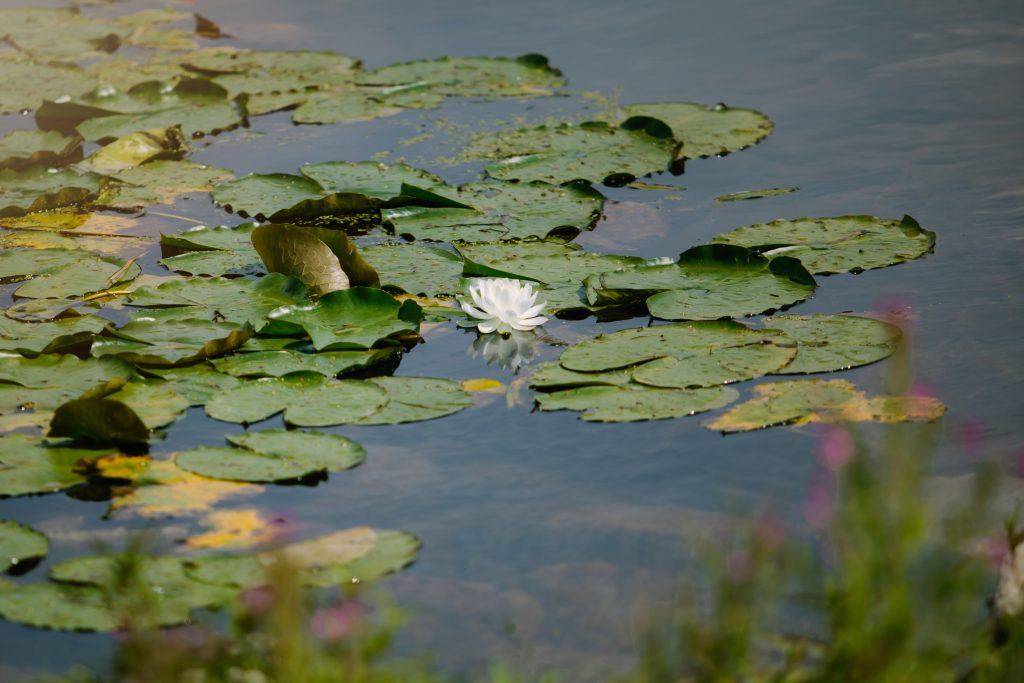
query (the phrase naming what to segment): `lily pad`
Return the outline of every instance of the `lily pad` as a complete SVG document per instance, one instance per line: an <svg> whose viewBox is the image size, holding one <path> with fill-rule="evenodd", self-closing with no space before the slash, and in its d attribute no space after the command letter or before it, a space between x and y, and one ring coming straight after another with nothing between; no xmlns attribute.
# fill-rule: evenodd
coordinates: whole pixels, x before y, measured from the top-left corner
<svg viewBox="0 0 1024 683"><path fill-rule="evenodd" d="M607 385L612 386L628 386L632 381L632 368L627 368L607 371L581 372L567 369L558 362L547 362L536 366L529 378L531 387L544 390L566 389L587 386Z"/></svg>
<svg viewBox="0 0 1024 683"><path fill-rule="evenodd" d="M28 526L9 520L0 520L0 570L10 573L20 573L30 568L41 558L47 554L49 549L49 541L45 535Z"/></svg>
<svg viewBox="0 0 1024 683"><path fill-rule="evenodd" d="M175 388L168 383L144 382L130 382L114 393L110 394L109 398L123 403L132 409L149 430L155 430L169 426L182 417L190 404L189 400L177 392Z"/></svg>
<svg viewBox="0 0 1024 683"><path fill-rule="evenodd" d="M716 244L694 247L681 254L677 264L643 266L626 271L595 274L585 280L588 301L593 305L607 305L644 299L651 316L669 320L709 320L752 315L782 309L809 298L816 288L816 282L797 259L785 257L767 258L749 250L728 245Z"/></svg>
<svg viewBox="0 0 1024 683"><path fill-rule="evenodd" d="M797 343L798 351L793 361L772 374L804 374L836 371L873 363L890 355L900 342L901 333L898 327L884 322L860 316L815 314L810 316L781 315L770 318L767 322L773 329L780 330Z"/></svg>
<svg viewBox="0 0 1024 683"><path fill-rule="evenodd" d="M515 59L486 57L450 57L401 63L359 73L356 78L359 84L391 86L399 85L428 84L433 91L446 95L457 96L509 96L522 97L548 95L565 83L560 71L549 66L547 58L531 53Z"/></svg>
<svg viewBox="0 0 1024 683"><path fill-rule="evenodd" d="M61 249L40 250L12 250L0 255L0 270L9 273L32 263L51 263L55 261L64 261L61 265L23 271L20 275L35 274L14 292L16 296L30 298L65 299L116 288L135 279L142 271L133 260L128 261L111 257L101 257L87 252ZM35 256L46 252L54 254ZM58 251L65 253L58 256Z"/></svg>
<svg viewBox="0 0 1024 683"><path fill-rule="evenodd" d="M945 408L939 400L929 397L905 396L887 396L870 398L847 381L841 380L794 380L759 385L754 388L755 396L705 424L710 429L726 432L748 431L780 425L799 425L817 423L934 421L943 415Z"/></svg>
<svg viewBox="0 0 1024 683"><path fill-rule="evenodd" d="M688 390L679 390L646 388L632 385L627 387L615 386L590 386L545 394L535 394L540 409L544 411L569 410L583 411L579 419L597 422L627 422L676 418L719 408L733 402L740 395L734 388L721 386Z"/></svg>
<svg viewBox="0 0 1024 683"><path fill-rule="evenodd" d="M290 374L280 378L268 378L244 381L240 387L217 394L206 403L205 410L209 416L219 420L238 423L256 423L283 411L287 424L316 427L354 422L375 412L388 402L387 392L372 383L360 380L329 381L319 374L304 372Z"/></svg>
<svg viewBox="0 0 1024 683"><path fill-rule="evenodd" d="M258 330L265 324L266 316L272 311L282 306L293 305L306 301L306 288L298 280L279 274L272 274L258 280L218 278L196 278L167 282L155 287L143 286L134 290L129 298L128 305L141 308L156 309L154 317L162 320L159 309L181 312L182 316L210 321L222 321L238 323L248 323Z"/></svg>
<svg viewBox="0 0 1024 683"><path fill-rule="evenodd" d="M189 365L211 358L225 355L241 347L253 333L253 328L248 323L216 322L197 319L184 319L168 320L153 318L138 318L115 330L108 330L109 336L96 337L92 347L92 353L97 356L114 355L141 366L166 367Z"/></svg>
<svg viewBox="0 0 1024 683"><path fill-rule="evenodd" d="M368 380L386 391L390 401L378 411L357 421L356 424L367 425L381 425L420 421L439 418L461 411L473 404L473 399L462 387L459 383L452 380L420 377L373 377Z"/></svg>
<svg viewBox="0 0 1024 683"><path fill-rule="evenodd" d="M718 203L723 203L756 199L777 196L796 192L800 188L792 187L781 187L779 188L773 188L743 191L730 193L718 196L715 200Z"/></svg>
<svg viewBox="0 0 1024 683"><path fill-rule="evenodd" d="M274 429L226 437L236 448L201 447L179 452L175 459L178 466L198 474L216 479L256 482L287 481L318 472L336 472L357 466L364 459L364 450L361 445L341 436L312 431L306 432Z"/></svg>
<svg viewBox="0 0 1024 683"><path fill-rule="evenodd" d="M52 583L30 583L20 585L0 592L0 617L29 626L62 631L113 631L119 626L118 621L110 610L108 593L92 586L61 585Z"/></svg>
<svg viewBox="0 0 1024 683"><path fill-rule="evenodd" d="M639 177L666 170L675 155L678 145L669 128L662 122L645 117L632 117L616 127L603 122L586 122L576 125L543 126L480 136L464 154L472 158L488 158L501 160L486 167L487 175L501 180L542 181L558 184L578 180L618 186L634 181Z"/></svg>
<svg viewBox="0 0 1024 683"><path fill-rule="evenodd" d="M363 89L348 88L337 89L312 93L296 108L292 116L293 121L298 124L329 124L366 121L395 115L403 111L403 107L390 103L384 98L374 97Z"/></svg>
<svg viewBox="0 0 1024 683"><path fill-rule="evenodd" d="M90 91L95 87L96 81L80 68L70 64L44 64L18 58L0 58L0 69L4 74L4 86L0 94L0 113L5 114L14 113L25 110L34 110L41 105L45 98L57 98L65 96L74 96Z"/></svg>
<svg viewBox="0 0 1024 683"><path fill-rule="evenodd" d="M816 274L854 272L883 267L916 259L931 251L935 244L935 234L922 228L912 217L906 216L900 221L858 215L829 218L804 218L792 220L781 220L739 228L714 238L715 242L744 246L767 255L783 254L800 259L809 271Z"/></svg>
<svg viewBox="0 0 1024 683"><path fill-rule="evenodd" d="M180 394L192 406L200 406L204 404L215 394L240 386L240 382L237 378L217 371L203 364L197 364L192 366L164 369L147 368L147 372L155 374L165 381L165 386Z"/></svg>
<svg viewBox="0 0 1024 683"><path fill-rule="evenodd" d="M108 324L107 320L94 315L86 315L66 318L50 322L28 323L0 316L0 350L15 351L26 356L35 356L41 354L87 351L92 341L92 335L99 332Z"/></svg>
<svg viewBox="0 0 1024 683"><path fill-rule="evenodd" d="M61 167L82 159L81 139L75 136L66 136L56 131L24 130L16 130L0 139L0 169L24 170L32 166L43 165L50 167Z"/></svg>
<svg viewBox="0 0 1024 683"><path fill-rule="evenodd" d="M117 358L91 358L83 360L67 355L43 355L31 359L8 355L0 354L0 383L7 382L34 389L58 389L71 392L78 395L101 384L105 384L115 379L127 380L133 373L133 368L129 363Z"/></svg>
<svg viewBox="0 0 1024 683"><path fill-rule="evenodd" d="M382 287L400 290L409 294L433 297L440 295L453 295L459 290L458 281L463 269L462 259L455 253L443 249L413 244L388 243L366 246L361 249L362 255L378 272Z"/></svg>
<svg viewBox="0 0 1024 683"><path fill-rule="evenodd" d="M424 312L415 301L409 300L400 303L388 293L368 286L330 292L313 303L284 306L272 312L268 317L273 322L282 322L300 326L308 333L317 351L352 349L367 349L377 345L397 345L401 339L417 339Z"/></svg>
<svg viewBox="0 0 1024 683"><path fill-rule="evenodd" d="M101 142L117 139L136 131L180 125L186 138L196 138L211 134L232 130L242 124L245 118L244 112L236 102L215 102L206 104L181 105L160 110L129 114L121 114L92 118L78 125L75 129L84 139Z"/></svg>
<svg viewBox="0 0 1024 683"><path fill-rule="evenodd" d="M370 161L351 162L343 161L334 161L314 164L306 164L299 168L302 175L315 181L328 193L346 193L361 194L382 199L389 199L403 194L403 185L411 185L421 189L432 190L446 187L444 180L437 175L399 163L389 165Z"/></svg>
<svg viewBox="0 0 1024 683"><path fill-rule="evenodd" d="M702 104L682 102L663 102L628 105L622 108L622 115L627 117L640 116L653 117L664 121L683 144L679 154L680 158L694 158L728 154L743 149L759 142L772 132L773 124L767 116L756 110L729 107L723 104L708 107Z"/></svg>
<svg viewBox="0 0 1024 683"><path fill-rule="evenodd" d="M138 167L148 161L160 159L174 159L184 155L186 147L180 126L174 126L144 130L128 134L95 151L78 166L82 169L103 174L111 174Z"/></svg>
<svg viewBox="0 0 1024 683"><path fill-rule="evenodd" d="M147 445L150 431L135 412L125 404L108 398L83 398L71 401L58 407L51 422L47 437L65 437L77 442L98 446L115 446L119 448L138 448Z"/></svg>
<svg viewBox="0 0 1024 683"><path fill-rule="evenodd" d="M251 233L259 224L248 222L232 227L222 225L210 227L199 225L180 233L170 234L161 233L160 240L161 247L186 251L207 251L220 250L229 251L240 250L247 247L251 247Z"/></svg>
<svg viewBox="0 0 1024 683"><path fill-rule="evenodd" d="M230 179L234 175L229 170L185 160L165 160L161 159L117 173L104 186L95 201L96 206L122 211L133 211L157 204L169 204L185 194L210 191L215 183Z"/></svg>
<svg viewBox="0 0 1024 683"><path fill-rule="evenodd" d="M17 171L10 169L0 170L0 217L17 216L71 206L81 206L95 197L100 187L100 176L92 173L83 173L70 169L65 169L52 174L46 167L34 167L23 171Z"/></svg>
<svg viewBox="0 0 1024 683"><path fill-rule="evenodd" d="M66 490L85 482L85 477L79 473L79 463L92 461L115 452L109 449L93 450L78 448L47 446L41 438L15 433L0 437L0 497L50 493Z"/></svg>
<svg viewBox="0 0 1024 683"><path fill-rule="evenodd" d="M315 372L328 377L335 377L351 371L363 369L391 356L396 351L392 348L367 350L354 350L310 353L288 350L279 350L239 353L212 361L219 372L236 377L280 377L293 372Z"/></svg>
<svg viewBox="0 0 1024 683"><path fill-rule="evenodd" d="M474 208L408 206L383 210L382 216L396 235L421 240L478 242L482 241L557 238L565 240L572 239L581 232L592 228L600 216L605 197L590 187L557 187L544 182L522 183L491 183L464 184L453 190L438 190Z"/></svg>
<svg viewBox="0 0 1024 683"><path fill-rule="evenodd" d="M292 276L304 283L313 295L321 295L355 286L375 287L379 285L378 273L363 258L354 243L340 230L306 227L283 224L268 224L256 228L252 234L252 242L269 272Z"/></svg>
<svg viewBox="0 0 1024 683"><path fill-rule="evenodd" d="M202 74L213 76L254 72L256 77L289 78L296 80L296 87L323 87L351 82L354 74L360 64L359 60L340 53L325 51L301 51L245 50L232 47L215 47L196 51L184 56L182 61L186 68Z"/></svg>

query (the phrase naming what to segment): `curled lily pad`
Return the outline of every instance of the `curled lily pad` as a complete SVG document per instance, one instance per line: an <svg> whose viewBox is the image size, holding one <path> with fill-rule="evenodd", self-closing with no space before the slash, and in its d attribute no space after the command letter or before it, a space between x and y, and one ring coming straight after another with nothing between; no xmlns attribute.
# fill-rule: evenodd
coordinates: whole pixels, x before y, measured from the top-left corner
<svg viewBox="0 0 1024 683"><path fill-rule="evenodd" d="M306 432L274 429L228 436L228 440L238 448L200 447L177 453L175 460L178 466L198 474L216 479L256 482L269 482L296 479L317 472L335 472L354 467L364 460L364 450L361 445L341 436L311 431Z"/></svg>
<svg viewBox="0 0 1024 683"><path fill-rule="evenodd" d="M844 380L793 380L759 385L754 388L755 396L704 424L710 429L726 432L748 431L780 425L799 425L815 423L935 421L946 411L942 403L932 397L906 396L887 396L871 398Z"/></svg>
<svg viewBox="0 0 1024 683"><path fill-rule="evenodd" d="M214 360L213 363L219 372L238 377L280 377L293 372L315 372L328 377L338 376L351 371L362 369L382 361L396 353L394 348L365 350L351 350L315 353L308 353L284 349L276 350L240 353Z"/></svg>
<svg viewBox="0 0 1024 683"><path fill-rule="evenodd" d="M755 330L735 321L699 321L622 330L580 342L564 351L558 362L563 369L577 373L572 384L586 384L584 373L601 373L592 384L607 384L609 379L602 374L618 369L632 368L632 379L635 383L664 388L694 388L741 381L770 373L786 366L797 352L795 345L783 334L775 330Z"/></svg>
<svg viewBox="0 0 1024 683"><path fill-rule="evenodd" d="M240 423L255 423L284 411L286 423L301 426L326 426L354 422L375 412L388 402L387 392L375 385L363 380L328 381L320 374L304 372L290 374L280 378L268 378L244 381L238 388L216 394L207 402L205 409L208 415L219 420Z"/></svg>
<svg viewBox="0 0 1024 683"><path fill-rule="evenodd" d="M386 243L362 247L362 255L378 273L382 287L400 290L410 294L427 296L452 295L458 291L458 281L463 269L462 259L456 254L448 250L415 244Z"/></svg>
<svg viewBox="0 0 1024 683"><path fill-rule="evenodd" d="M400 303L393 297L382 290L364 287L329 292L313 303L284 306L268 315L272 323L287 323L301 327L308 333L317 351L370 348L376 345L397 345L401 339L417 339L424 312L415 301L409 300Z"/></svg>
<svg viewBox="0 0 1024 683"><path fill-rule="evenodd" d="M605 197L590 187L559 187L543 182L521 183L490 183L465 184L453 190L438 190L443 194L454 197L473 208L408 206L383 210L382 215L396 235L421 240L482 242L500 240L541 239L551 237L571 239L583 231L591 229L599 218Z"/></svg>
<svg viewBox="0 0 1024 683"><path fill-rule="evenodd" d="M883 267L916 259L931 251L935 244L935 234L922 228L912 217L906 216L900 221L858 215L827 218L804 218L792 220L781 220L739 228L714 238L715 242L744 246L767 255L784 255L800 259L809 271L816 274L854 272Z"/></svg>
<svg viewBox="0 0 1024 683"><path fill-rule="evenodd" d="M83 169L104 174L115 173L137 167L148 161L158 159L177 158L184 155L186 147L180 126L175 125L169 127L138 131L120 138L94 152L78 166Z"/></svg>
<svg viewBox="0 0 1024 683"><path fill-rule="evenodd" d="M28 526L9 520L0 520L0 570L9 573L21 573L35 565L39 559L46 555L49 549L49 542L46 536L40 532Z"/></svg>
<svg viewBox="0 0 1024 683"><path fill-rule="evenodd" d="M48 167L60 167L81 160L82 156L81 139L76 136L66 136L56 131L24 130L16 130L0 139L0 169L23 170L36 165L44 165Z"/></svg>
<svg viewBox="0 0 1024 683"><path fill-rule="evenodd" d="M679 390L648 388L632 385L627 387L617 386L590 386L535 395L542 411L571 410L583 411L580 418L586 421L603 422L627 422L675 418L719 408L734 401L740 394L733 388L719 386L699 389Z"/></svg>
<svg viewBox="0 0 1024 683"><path fill-rule="evenodd" d="M41 438L15 433L0 437L0 497L50 493L66 490L84 482L85 478L80 472L80 463L92 461L115 452L109 449L95 450L46 445Z"/></svg>
<svg viewBox="0 0 1024 683"><path fill-rule="evenodd" d="M170 204L179 197L188 193L207 192L218 182L230 179L233 175L229 170L185 160L161 159L140 166L121 171L108 179L95 201L96 206L122 211L134 211L156 204Z"/></svg>
<svg viewBox="0 0 1024 683"><path fill-rule="evenodd" d="M682 102L664 102L628 105L622 108L622 116L642 116L653 117L665 122L672 130L676 138L683 142L679 155L682 158L694 158L728 154L743 149L759 142L772 132L773 124L767 116L756 110L729 107L723 104L707 107L701 104Z"/></svg>
<svg viewBox="0 0 1024 683"><path fill-rule="evenodd" d="M810 316L782 315L774 316L767 321L771 328L782 331L797 344L798 351L793 361L772 374L803 374L835 371L872 363L889 356L900 342L901 336L899 328L888 323L860 316L815 314Z"/></svg>
<svg viewBox="0 0 1024 683"><path fill-rule="evenodd" d="M595 274L585 280L588 301L593 305L605 305L644 300L652 316L670 320L695 320L745 316L782 309L809 298L816 287L816 282L798 260L786 257L767 258L740 247L718 244L694 247L681 254L678 262L664 265L643 266L625 271Z"/></svg>
<svg viewBox="0 0 1024 683"><path fill-rule="evenodd" d="M65 437L77 442L98 446L116 446L120 448L138 448L147 445L150 430L130 407L119 401L106 398L83 398L70 401L60 406L56 410L47 435L51 437Z"/></svg>
<svg viewBox="0 0 1024 683"><path fill-rule="evenodd" d="M486 168L488 175L501 180L542 181L558 184L576 180L621 185L633 181L638 177L665 170L673 159L678 145L667 125L659 121L645 117L632 117L617 127L601 122L586 122L576 125L543 126L481 136L465 153L470 157L500 159Z"/></svg>
<svg viewBox="0 0 1024 683"><path fill-rule="evenodd" d="M196 319L165 320L153 318L138 318L115 330L108 330L108 336L96 337L91 351L95 356L115 355L141 366L168 367L193 364L200 361L225 355L239 348L252 336L253 328L247 323L215 322Z"/></svg>
<svg viewBox="0 0 1024 683"><path fill-rule="evenodd" d="M312 293L317 295L344 289L363 286L372 287L379 285L379 276L370 264L366 262L355 245L342 231L322 228L303 227L284 224L267 224L256 228L252 234L253 245L259 253L268 271L293 276L307 285Z"/></svg>
<svg viewBox="0 0 1024 683"><path fill-rule="evenodd" d="M376 412L357 421L359 425L378 425L420 421L439 418L458 412L472 405L473 399L457 382L445 379L418 377L379 377L368 380L386 391L389 399L388 403Z"/></svg>
<svg viewBox="0 0 1024 683"><path fill-rule="evenodd" d="M0 216L21 216L29 213L46 211L62 207L81 206L95 197L100 187L100 176L92 173L83 173L70 169L66 169L52 173L44 166L20 171L9 169L0 170Z"/></svg>
<svg viewBox="0 0 1024 683"><path fill-rule="evenodd" d="M561 72L549 66L548 60L541 55L531 54L514 59L487 57L446 57L395 64L359 73L356 78L358 83L366 85L388 86L421 84L428 85L430 89L441 94L459 96L535 96L552 94L552 89L565 85Z"/></svg>
<svg viewBox="0 0 1024 683"><path fill-rule="evenodd" d="M80 354L91 346L93 334L100 332L107 324L106 320L94 315L85 315L61 319L51 322L29 323L0 316L0 350L15 351L26 356L55 353L76 352Z"/></svg>

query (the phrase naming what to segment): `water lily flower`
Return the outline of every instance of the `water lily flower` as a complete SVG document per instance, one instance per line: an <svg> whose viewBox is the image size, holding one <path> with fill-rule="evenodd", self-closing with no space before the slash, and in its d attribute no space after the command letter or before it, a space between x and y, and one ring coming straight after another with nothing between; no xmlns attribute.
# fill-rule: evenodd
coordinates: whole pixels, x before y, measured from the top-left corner
<svg viewBox="0 0 1024 683"><path fill-rule="evenodd" d="M477 321L476 326L481 333L492 333L509 334L515 330L524 331L532 329L546 322L547 318L540 315L547 302L536 303L538 293L534 291L532 285L515 279L497 278L474 278L468 288L470 301L460 301L462 310Z"/></svg>

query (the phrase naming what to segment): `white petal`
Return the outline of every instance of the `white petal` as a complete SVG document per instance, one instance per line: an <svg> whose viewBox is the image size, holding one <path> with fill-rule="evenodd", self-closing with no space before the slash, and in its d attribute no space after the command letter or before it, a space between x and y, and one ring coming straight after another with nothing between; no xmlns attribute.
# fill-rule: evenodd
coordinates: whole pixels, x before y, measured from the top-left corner
<svg viewBox="0 0 1024 683"><path fill-rule="evenodd" d="M498 329L499 325L498 321L494 319L480 321L477 326L480 332L487 334L493 332Z"/></svg>

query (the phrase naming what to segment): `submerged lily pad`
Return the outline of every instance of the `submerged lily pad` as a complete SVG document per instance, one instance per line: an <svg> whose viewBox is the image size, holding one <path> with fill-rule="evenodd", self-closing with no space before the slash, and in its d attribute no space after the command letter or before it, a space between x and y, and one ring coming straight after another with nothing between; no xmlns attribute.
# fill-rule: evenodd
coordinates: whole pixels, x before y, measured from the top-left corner
<svg viewBox="0 0 1024 683"><path fill-rule="evenodd" d="M0 169L23 170L36 165L44 165L48 167L60 167L81 160L82 156L81 139L76 136L66 136L56 131L24 130L16 130L0 139Z"/></svg>
<svg viewBox="0 0 1024 683"><path fill-rule="evenodd" d="M368 380L386 391L389 399L388 403L378 411L357 421L360 425L375 425L394 424L434 419L456 413L472 405L473 399L462 387L459 383L452 380L420 377L378 377Z"/></svg>
<svg viewBox="0 0 1024 683"><path fill-rule="evenodd" d="M726 432L748 431L780 425L800 425L819 422L824 423L934 421L943 415L945 408L939 400L929 397L905 396L887 396L870 398L847 381L841 380L792 380L759 385L754 388L755 396L705 424L710 429Z"/></svg>
<svg viewBox="0 0 1024 683"><path fill-rule="evenodd" d="M359 73L356 78L359 84L380 86L421 85L428 86L431 91L450 96L536 96L552 94L552 90L565 84L560 71L549 66L548 59L535 53L514 59L487 57L446 57L395 64Z"/></svg>
<svg viewBox="0 0 1024 683"><path fill-rule="evenodd" d="M767 324L772 328L783 332L797 344L798 351L793 361L772 374L804 374L835 371L873 363L890 355L900 342L901 333L898 327L884 322L860 316L815 314L810 316L778 315L767 320Z"/></svg>
<svg viewBox="0 0 1024 683"><path fill-rule="evenodd" d="M719 408L732 402L740 395L731 387L714 387L686 390L656 389L632 385L627 387L615 386L590 386L545 394L534 395L542 411L571 410L583 411L579 419L597 422L627 422L676 418Z"/></svg>
<svg viewBox="0 0 1024 683"><path fill-rule="evenodd" d="M326 426L354 422L375 412L389 401L387 393L376 385L362 380L329 381L319 374L305 372L290 374L280 378L268 378L244 381L239 387L215 395L206 403L205 410L214 419L239 423L256 423L283 411L287 424L301 426Z"/></svg>
<svg viewBox="0 0 1024 683"><path fill-rule="evenodd" d="M175 459L178 466L201 475L219 479L254 482L269 482L296 479L317 472L335 472L354 467L364 460L364 450L361 445L341 436L312 431L306 432L274 429L227 436L228 440L238 448L201 447L179 452Z"/></svg>
<svg viewBox="0 0 1024 683"><path fill-rule="evenodd" d="M46 555L49 549L49 542L46 536L33 528L10 520L0 520L0 571L11 573L20 573L34 565L36 561Z"/></svg>
<svg viewBox="0 0 1024 683"><path fill-rule="evenodd" d="M593 305L608 305L644 300L652 316L669 320L709 320L752 315L784 308L809 298L816 288L816 282L797 259L782 257L769 259L744 248L716 244L695 247L684 252L675 264L644 266L629 270L591 275L585 282L588 301Z"/></svg>
<svg viewBox="0 0 1024 683"><path fill-rule="evenodd" d="M47 446L41 438L15 433L0 437L0 497L50 493L66 490L84 482L85 478L79 471L79 463L92 461L115 452L109 449L95 450L90 449Z"/></svg>
<svg viewBox="0 0 1024 683"><path fill-rule="evenodd" d="M462 260L457 254L443 249L413 244L389 243L362 247L362 255L378 272L382 287L401 290L409 294L432 297L455 294L458 289L458 280L463 268Z"/></svg>
<svg viewBox="0 0 1024 683"><path fill-rule="evenodd" d="M678 147L670 129L662 122L645 117L633 117L614 127L602 122L586 122L576 125L543 126L480 136L465 153L471 157L501 160L485 168L489 176L502 180L543 181L557 184L577 180L622 185L649 174L666 170Z"/></svg>
<svg viewBox="0 0 1024 683"><path fill-rule="evenodd" d="M759 142L772 132L773 124L767 116L755 110L729 107L723 104L707 107L701 104L682 102L664 102L628 105L622 108L623 116L647 116L662 120L671 128L676 138L682 141L682 147L679 153L679 158L695 158L726 154L743 149Z"/></svg>
<svg viewBox="0 0 1024 683"><path fill-rule="evenodd" d="M367 349L377 345L397 345L401 339L417 339L424 312L415 301L409 300L400 303L389 294L381 290L365 287L348 289L330 292L313 303L284 306L274 311L268 316L273 323L281 322L299 326L308 333L317 351L352 349Z"/></svg>
<svg viewBox="0 0 1024 683"><path fill-rule="evenodd" d="M809 271L816 274L854 272L883 267L916 259L931 251L935 244L935 234L922 228L913 218L905 215L901 221L877 218L872 216L857 215L828 218L804 218L792 220L777 220L770 223L747 226L716 236L714 242L744 246L767 255L783 254L800 259Z"/></svg>
<svg viewBox="0 0 1024 683"><path fill-rule="evenodd" d="M409 206L383 210L382 215L396 235L421 240L478 242L482 241L556 238L571 239L583 231L591 229L599 218L604 201L602 194L588 187L559 187L542 182L524 183L489 183L464 184L453 190L438 190L474 208Z"/></svg>

